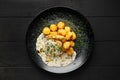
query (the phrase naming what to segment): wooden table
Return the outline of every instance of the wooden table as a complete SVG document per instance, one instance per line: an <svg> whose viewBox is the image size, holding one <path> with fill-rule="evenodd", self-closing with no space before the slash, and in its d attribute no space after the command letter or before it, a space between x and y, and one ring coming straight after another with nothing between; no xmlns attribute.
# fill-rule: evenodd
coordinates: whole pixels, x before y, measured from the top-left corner
<svg viewBox="0 0 120 80"><path fill-rule="evenodd" d="M0 80L120 80L120 1L118 0L8 0L0 0ZM90 21L95 37L95 48L91 56L85 65L75 71L72 72L68 74L58 75L49 73L35 66L35 65L28 56L25 45L25 37L28 26L30 23L35 17L37 15L43 10L47 8L53 7L56 6L64 6L72 8L79 11L80 12Z"/></svg>

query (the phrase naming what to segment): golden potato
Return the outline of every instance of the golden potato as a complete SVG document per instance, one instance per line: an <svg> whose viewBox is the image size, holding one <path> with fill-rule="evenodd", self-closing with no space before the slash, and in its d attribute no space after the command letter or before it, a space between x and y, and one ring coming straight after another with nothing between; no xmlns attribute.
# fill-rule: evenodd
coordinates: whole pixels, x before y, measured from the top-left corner
<svg viewBox="0 0 120 80"><path fill-rule="evenodd" d="M59 29L63 29L65 27L65 23L63 22L58 22L57 26L58 26Z"/></svg>
<svg viewBox="0 0 120 80"><path fill-rule="evenodd" d="M63 48L65 49L69 49L70 45L70 42L68 41L63 43Z"/></svg>
<svg viewBox="0 0 120 80"><path fill-rule="evenodd" d="M50 34L46 36L48 38L46 39L51 39L56 37L57 33L58 32L50 32Z"/></svg>
<svg viewBox="0 0 120 80"><path fill-rule="evenodd" d="M74 40L76 39L76 34L73 32L72 31L72 35L71 39Z"/></svg>
<svg viewBox="0 0 120 80"><path fill-rule="evenodd" d="M66 32L70 32L71 28L69 26L65 26L65 30Z"/></svg>
<svg viewBox="0 0 120 80"><path fill-rule="evenodd" d="M57 35L57 32L50 32L50 35L55 36Z"/></svg>
<svg viewBox="0 0 120 80"><path fill-rule="evenodd" d="M50 27L51 32L52 31L56 31L57 30L57 26L55 24L51 24Z"/></svg>
<svg viewBox="0 0 120 80"><path fill-rule="evenodd" d="M45 34L49 34L50 33L50 29L47 27L45 27L42 32Z"/></svg>
<svg viewBox="0 0 120 80"><path fill-rule="evenodd" d="M70 46L73 47L75 46L75 43L72 41L70 41Z"/></svg>
<svg viewBox="0 0 120 80"><path fill-rule="evenodd" d="M72 56L74 52L74 50L71 46L71 48L70 48L65 52L70 56Z"/></svg>
<svg viewBox="0 0 120 80"><path fill-rule="evenodd" d="M58 46L62 46L62 42L58 40L54 41L56 42Z"/></svg>
<svg viewBox="0 0 120 80"><path fill-rule="evenodd" d="M66 38L65 37L60 41L65 42L66 40Z"/></svg>
<svg viewBox="0 0 120 80"><path fill-rule="evenodd" d="M52 35L48 35L47 36L46 35L47 39L51 39L56 37Z"/></svg>
<svg viewBox="0 0 120 80"><path fill-rule="evenodd" d="M66 35L66 31L63 29L59 29L58 32L58 34L60 34L64 36Z"/></svg>
<svg viewBox="0 0 120 80"><path fill-rule="evenodd" d="M59 39L60 40L64 39L64 36L60 35L56 35L55 38L55 39Z"/></svg>
<svg viewBox="0 0 120 80"><path fill-rule="evenodd" d="M67 39L65 40L70 40L72 36L72 32L69 32L67 33L65 38Z"/></svg>

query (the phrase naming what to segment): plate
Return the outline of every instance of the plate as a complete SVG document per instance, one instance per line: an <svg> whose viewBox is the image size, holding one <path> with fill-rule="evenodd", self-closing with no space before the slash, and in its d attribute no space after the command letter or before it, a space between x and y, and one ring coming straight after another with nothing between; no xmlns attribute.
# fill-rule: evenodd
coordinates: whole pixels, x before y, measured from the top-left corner
<svg viewBox="0 0 120 80"><path fill-rule="evenodd" d="M70 8L64 7L52 7L54 8L50 8L43 11L31 22L28 28L26 35L26 45L28 53L30 56L30 57L35 63L37 65L41 68L49 72L56 73L67 73L75 70L82 66L87 60L91 53L93 49L94 39L94 38L90 23L88 21L82 14L75 10ZM75 33L80 33L78 34L77 35L77 39L75 41L75 50L77 54L75 60L70 64L66 66L62 67L52 67L45 65L38 54L36 50L36 42L37 38L41 33L44 26L48 26L53 23L58 23L56 22L61 21L65 22L65 24L69 25Z"/></svg>

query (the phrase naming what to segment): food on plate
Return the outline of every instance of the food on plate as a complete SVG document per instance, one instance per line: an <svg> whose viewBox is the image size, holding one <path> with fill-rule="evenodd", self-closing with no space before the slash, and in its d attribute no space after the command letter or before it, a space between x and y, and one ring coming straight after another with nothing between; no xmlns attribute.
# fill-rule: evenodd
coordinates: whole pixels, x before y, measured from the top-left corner
<svg viewBox="0 0 120 80"><path fill-rule="evenodd" d="M65 28L66 32L70 32L71 28L69 26L65 26Z"/></svg>
<svg viewBox="0 0 120 80"><path fill-rule="evenodd" d="M65 23L63 22L58 22L57 26L58 26L59 29L63 29L65 27Z"/></svg>
<svg viewBox="0 0 120 80"><path fill-rule="evenodd" d="M73 31L72 34L72 38L70 39L75 40L76 39L76 35Z"/></svg>
<svg viewBox="0 0 120 80"><path fill-rule="evenodd" d="M66 51L68 55L71 55L69 56L73 55L74 50L73 49L72 47L70 48Z"/></svg>
<svg viewBox="0 0 120 80"><path fill-rule="evenodd" d="M43 30L44 35L45 34L49 34L50 33L50 29L47 27L46 26Z"/></svg>
<svg viewBox="0 0 120 80"><path fill-rule="evenodd" d="M70 40L71 39L73 34L71 33L73 32L69 32L67 33L65 38L67 39L65 40Z"/></svg>
<svg viewBox="0 0 120 80"><path fill-rule="evenodd" d="M76 51L74 49L75 44L75 40L77 37L75 32L73 31L72 31L71 27L65 24L65 23L61 21L55 24L51 24L50 26L46 27L43 28L42 32L38 37L36 43L36 49L38 53L38 54L42 59L43 62L49 66L53 66L57 67L66 66L74 61L76 56Z"/></svg>
<svg viewBox="0 0 120 80"><path fill-rule="evenodd" d="M57 26L55 24L51 24L50 27L51 32L52 31L56 31L57 30Z"/></svg>
<svg viewBox="0 0 120 80"><path fill-rule="evenodd" d="M70 45L70 42L68 41L63 43L63 48L65 49L69 49Z"/></svg>
<svg viewBox="0 0 120 80"><path fill-rule="evenodd" d="M62 46L62 42L58 40L55 41L58 46Z"/></svg>
<svg viewBox="0 0 120 80"><path fill-rule="evenodd" d="M74 41L70 41L70 46L72 47L76 46L75 45Z"/></svg>
<svg viewBox="0 0 120 80"><path fill-rule="evenodd" d="M58 31L58 35L59 34L63 36L67 35L66 34L66 31L63 29L59 29Z"/></svg>

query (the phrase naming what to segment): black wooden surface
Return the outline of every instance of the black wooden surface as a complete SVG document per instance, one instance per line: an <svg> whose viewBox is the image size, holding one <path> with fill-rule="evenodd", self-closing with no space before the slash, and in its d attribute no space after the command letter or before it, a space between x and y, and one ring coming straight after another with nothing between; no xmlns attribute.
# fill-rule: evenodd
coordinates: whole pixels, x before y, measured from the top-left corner
<svg viewBox="0 0 120 80"><path fill-rule="evenodd" d="M72 80L70 79L77 80L120 80L120 4L119 6L120 2L119 0L0 0L0 80ZM95 37L95 48L91 56L85 65L73 72L66 74L59 75L55 74L52 74L40 69L37 67L35 65L30 59L26 50L25 43L25 37L28 26L30 23L35 17L38 14L43 10L47 8L53 7L56 6L66 6L74 9L77 10L86 16L86 17L90 22L92 26Z"/></svg>

